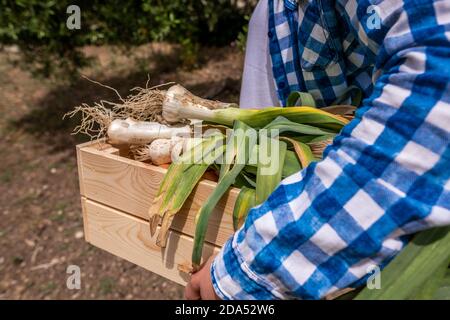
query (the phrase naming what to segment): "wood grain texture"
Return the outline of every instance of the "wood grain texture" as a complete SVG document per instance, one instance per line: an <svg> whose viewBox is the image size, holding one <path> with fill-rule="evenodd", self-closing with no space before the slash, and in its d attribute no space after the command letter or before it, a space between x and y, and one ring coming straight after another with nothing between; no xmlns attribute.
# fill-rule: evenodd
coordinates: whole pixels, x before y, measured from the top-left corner
<svg viewBox="0 0 450 320"><path fill-rule="evenodd" d="M155 245L150 233L147 221L127 214L87 199L82 198L87 238L91 244L142 267L178 283L185 286L190 277L187 273L179 271L179 268L184 268L190 264L193 245L193 239L189 237L173 231L169 232L167 247L163 249ZM203 258L206 259L214 253L218 252L219 248L206 243L203 253Z"/></svg>
<svg viewBox="0 0 450 320"><path fill-rule="evenodd" d="M104 143L94 142L79 148L80 182L82 186L82 195L89 199L143 219L148 220L148 210L163 178L166 170L152 165L128 159L119 155L119 150ZM234 205L240 189L231 189L219 203L212 214L206 236L206 241L221 247L233 233L232 214ZM216 183L206 180L202 180L173 221L171 229L192 237L195 233L195 226L194 221L196 213L216 186Z"/></svg>
<svg viewBox="0 0 450 320"><path fill-rule="evenodd" d="M84 189L83 182L84 181L82 173L83 173L82 166L82 162L81 149L88 146L92 146L92 142L88 142L86 143L80 144L76 146L77 164L78 169L79 183L80 193L83 197L84 193Z"/></svg>
<svg viewBox="0 0 450 320"><path fill-rule="evenodd" d="M81 204L83 219L83 225L84 237L86 242L90 242L89 235L88 219L87 215L86 202L86 198L82 197L81 198Z"/></svg>

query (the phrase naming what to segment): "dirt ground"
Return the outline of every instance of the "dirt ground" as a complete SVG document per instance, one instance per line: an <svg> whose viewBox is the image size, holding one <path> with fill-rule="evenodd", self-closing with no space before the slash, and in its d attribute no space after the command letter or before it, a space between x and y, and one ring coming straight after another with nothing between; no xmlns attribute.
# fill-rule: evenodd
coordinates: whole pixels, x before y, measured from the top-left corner
<svg viewBox="0 0 450 320"><path fill-rule="evenodd" d="M19 53L0 50L0 284L0 299L180 299L184 296L182 287L132 264L85 243L84 239L80 204L75 149L75 145L87 139L83 137L69 135L77 120L61 121L63 114L84 102L90 103L103 99L114 99L114 93L80 78L74 83L36 78L18 66L20 62ZM91 47L85 49L88 54L98 58L97 63L81 72L92 78L117 89L124 97L132 87L145 85L147 74L151 74L151 85L174 81L179 82L201 96L237 103L239 91L243 57L236 48L202 49L200 67L190 71L181 68L177 49L167 44L153 44L136 49L136 58L109 47ZM67 275L66 270L69 265L78 265L81 270L81 290L69 290L66 285Z"/></svg>

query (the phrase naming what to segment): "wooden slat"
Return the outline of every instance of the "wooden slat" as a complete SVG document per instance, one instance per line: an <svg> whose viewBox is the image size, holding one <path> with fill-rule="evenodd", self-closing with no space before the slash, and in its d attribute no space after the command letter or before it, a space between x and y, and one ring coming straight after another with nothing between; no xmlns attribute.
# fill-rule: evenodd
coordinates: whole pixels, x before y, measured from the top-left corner
<svg viewBox="0 0 450 320"><path fill-rule="evenodd" d="M80 144L76 146L76 150L77 162L79 181L80 193L83 197L84 193L84 182L83 173L82 166L83 168L82 161L82 154L81 150L85 148L95 149L95 150L103 152L107 154L119 154L119 150L106 143L104 139L100 139L102 140L91 141Z"/></svg>
<svg viewBox="0 0 450 320"><path fill-rule="evenodd" d="M92 142L87 142L89 143L80 144L76 146L77 164L78 170L79 182L80 194L83 195L84 195L84 185L83 181L84 181L82 173L83 173L82 166L82 160L81 153L81 149L85 147L93 145L92 144Z"/></svg>
<svg viewBox="0 0 450 320"><path fill-rule="evenodd" d="M98 150L99 144L86 145L79 149L80 177L83 186L81 194L87 198L141 218L148 220L148 210L161 182L166 170L161 168L122 157L117 154L117 149L103 147L103 150ZM239 190L233 188L220 202L212 214L205 240L210 243L222 246L233 233L232 214L234 206ZM171 226L172 230L191 236L195 235L195 226L194 221L196 213L217 185L211 181L205 180L200 182L182 209L176 216Z"/></svg>
<svg viewBox="0 0 450 320"><path fill-rule="evenodd" d="M89 235L88 219L87 215L86 202L86 198L82 197L81 198L81 205L83 218L84 236L86 242L90 242Z"/></svg>
<svg viewBox="0 0 450 320"><path fill-rule="evenodd" d="M141 219L124 213L93 201L82 198L85 221L85 229L87 233L86 237L90 243L113 254L180 284L185 285L189 279L189 274L179 271L179 266L185 267L190 265L192 249L193 249L193 239L187 236L171 231L169 234L167 246L164 250L154 244L154 239L151 238L147 222ZM206 259L214 253L217 253L219 249L212 245L206 244L203 251L203 258Z"/></svg>

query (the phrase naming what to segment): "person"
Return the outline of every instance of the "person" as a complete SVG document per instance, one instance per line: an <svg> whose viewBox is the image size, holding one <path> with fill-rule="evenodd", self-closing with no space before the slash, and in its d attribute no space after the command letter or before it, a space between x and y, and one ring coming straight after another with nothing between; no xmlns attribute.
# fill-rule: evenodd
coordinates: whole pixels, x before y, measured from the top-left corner
<svg viewBox="0 0 450 320"><path fill-rule="evenodd" d="M293 91L309 92L320 107L331 105L339 100L349 105L354 90L362 92L363 100L353 119L325 150L324 159L285 179L265 203L251 210L243 227L230 238L216 257L211 259L193 276L185 291L187 299L319 299L343 289L363 284L373 266L383 268L398 254L416 232L450 223L450 1L418 0L414 1L384 0L379 1L261 0L251 18L242 87L241 108L277 105L285 106L288 95Z"/></svg>

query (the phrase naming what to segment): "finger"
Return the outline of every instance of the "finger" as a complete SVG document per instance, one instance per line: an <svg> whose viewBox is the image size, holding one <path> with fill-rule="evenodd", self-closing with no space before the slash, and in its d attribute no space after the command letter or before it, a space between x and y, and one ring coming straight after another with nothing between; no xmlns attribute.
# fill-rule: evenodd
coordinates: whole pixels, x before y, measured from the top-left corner
<svg viewBox="0 0 450 320"><path fill-rule="evenodd" d="M189 282L186 287L185 290L185 298L188 300L200 300L201 298L200 293L200 289L197 287L196 289L192 284L192 282Z"/></svg>
<svg viewBox="0 0 450 320"><path fill-rule="evenodd" d="M202 271L206 263L207 262L203 262L203 263L198 266L199 267L194 267L192 273L192 275L198 274L201 270Z"/></svg>
<svg viewBox="0 0 450 320"><path fill-rule="evenodd" d="M196 268L194 269L192 275L197 274L204 269L206 265L210 265L211 263L214 259L216 255L217 254L214 254L211 256L202 263Z"/></svg>
<svg viewBox="0 0 450 320"><path fill-rule="evenodd" d="M218 298L214 289L214 288L211 277L209 273L206 273L204 277L204 281L202 281L200 289L201 299L204 300L217 300Z"/></svg>

